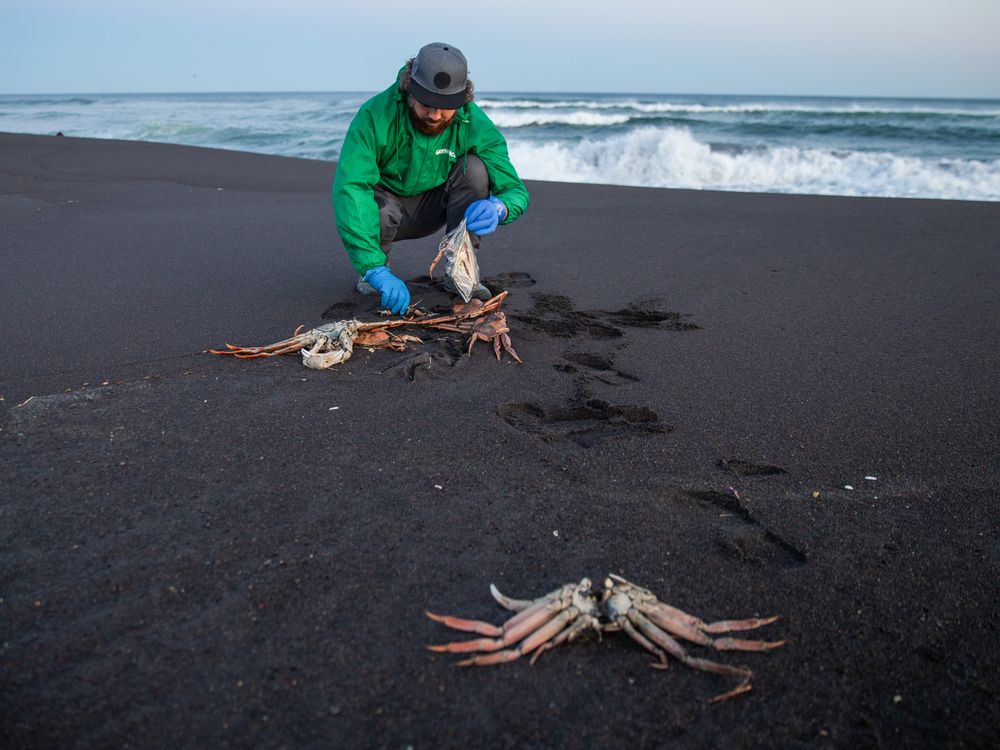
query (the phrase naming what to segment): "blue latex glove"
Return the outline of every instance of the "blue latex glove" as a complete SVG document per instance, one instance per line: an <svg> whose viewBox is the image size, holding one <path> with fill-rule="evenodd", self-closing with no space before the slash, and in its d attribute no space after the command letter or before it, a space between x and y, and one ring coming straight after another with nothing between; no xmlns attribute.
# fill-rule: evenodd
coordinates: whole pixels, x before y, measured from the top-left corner
<svg viewBox="0 0 1000 750"><path fill-rule="evenodd" d="M499 222L507 216L507 209L504 203L495 196L491 195L486 199L478 200L469 205L465 212L466 226L469 231L481 236L492 233L496 229Z"/></svg>
<svg viewBox="0 0 1000 750"><path fill-rule="evenodd" d="M369 270L364 276L364 280L381 293L381 302L382 306L397 314L402 315L408 310L410 303L410 293L405 283L391 272L387 266L381 266Z"/></svg>

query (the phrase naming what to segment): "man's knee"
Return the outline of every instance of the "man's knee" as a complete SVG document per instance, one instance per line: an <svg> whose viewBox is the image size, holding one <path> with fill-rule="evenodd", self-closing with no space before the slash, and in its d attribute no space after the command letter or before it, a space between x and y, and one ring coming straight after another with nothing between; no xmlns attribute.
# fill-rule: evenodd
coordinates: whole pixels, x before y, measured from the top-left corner
<svg viewBox="0 0 1000 750"><path fill-rule="evenodd" d="M401 208L398 203L387 196L376 192L375 199L379 209L380 239L380 245L391 244L398 230L402 216Z"/></svg>
<svg viewBox="0 0 1000 750"><path fill-rule="evenodd" d="M458 161L453 172L453 176L465 185L468 191L483 199L489 195L489 176L485 164L476 154L467 154Z"/></svg>

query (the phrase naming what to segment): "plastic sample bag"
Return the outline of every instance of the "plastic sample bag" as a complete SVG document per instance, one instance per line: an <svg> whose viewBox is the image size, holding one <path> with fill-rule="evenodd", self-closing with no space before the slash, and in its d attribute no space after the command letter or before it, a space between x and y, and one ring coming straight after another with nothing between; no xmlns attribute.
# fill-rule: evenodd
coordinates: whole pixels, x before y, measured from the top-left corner
<svg viewBox="0 0 1000 750"><path fill-rule="evenodd" d="M428 274L433 277L433 269L443 256L445 262L445 273L452 281L463 302L468 302L471 298L473 292L480 283L480 273L474 247L466 227L464 218L460 225L444 236L440 244L438 255L432 263Z"/></svg>

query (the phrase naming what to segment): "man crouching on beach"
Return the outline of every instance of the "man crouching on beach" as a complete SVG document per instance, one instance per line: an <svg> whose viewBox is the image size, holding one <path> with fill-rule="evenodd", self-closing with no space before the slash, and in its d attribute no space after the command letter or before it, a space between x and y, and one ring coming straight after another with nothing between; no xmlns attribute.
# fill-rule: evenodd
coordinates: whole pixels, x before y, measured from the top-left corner
<svg viewBox="0 0 1000 750"><path fill-rule="evenodd" d="M450 232L464 219L477 250L481 237L518 218L528 206L528 192L509 159L505 139L473 99L473 83L468 79L466 58L456 47L441 43L428 44L398 72L396 83L363 104L351 123L343 145L333 185L333 204L338 230L353 267L361 274L356 286L360 293L380 293L382 306L399 315L408 311L411 296L405 283L390 271L387 257L394 241L429 236L445 225ZM492 295L481 283L472 294L483 301ZM446 277L445 288L454 292L454 283Z"/></svg>

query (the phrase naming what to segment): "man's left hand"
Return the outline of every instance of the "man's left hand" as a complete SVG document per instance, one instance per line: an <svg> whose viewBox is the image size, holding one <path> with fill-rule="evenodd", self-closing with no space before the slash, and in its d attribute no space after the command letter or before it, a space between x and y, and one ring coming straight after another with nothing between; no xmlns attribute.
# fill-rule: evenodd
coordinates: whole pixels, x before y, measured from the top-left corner
<svg viewBox="0 0 1000 750"><path fill-rule="evenodd" d="M507 214L507 207L498 197L490 195L488 199L476 200L466 210L465 215L467 230L481 236L492 233L497 227L499 223Z"/></svg>

